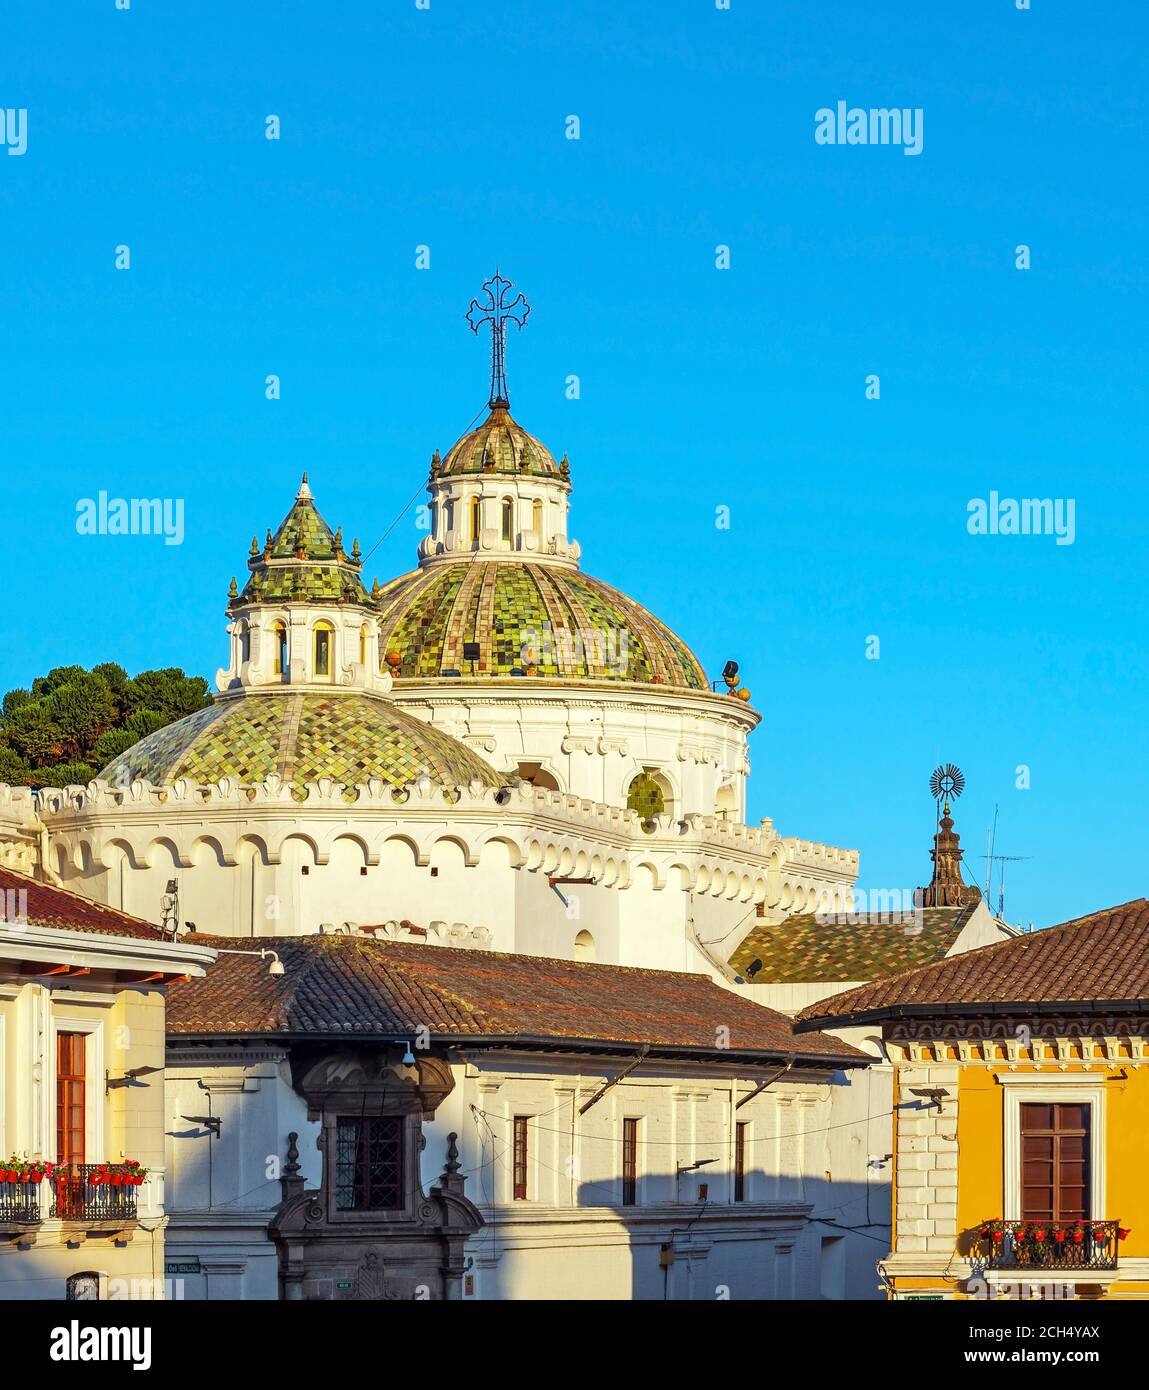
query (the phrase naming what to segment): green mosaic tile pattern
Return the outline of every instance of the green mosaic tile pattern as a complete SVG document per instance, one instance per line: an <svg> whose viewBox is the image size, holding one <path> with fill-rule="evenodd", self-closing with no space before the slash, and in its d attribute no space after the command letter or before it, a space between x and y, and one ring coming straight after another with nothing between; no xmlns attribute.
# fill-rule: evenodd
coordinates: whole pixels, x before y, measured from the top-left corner
<svg viewBox="0 0 1149 1390"><path fill-rule="evenodd" d="M563 470L543 444L519 426L507 410L497 406L478 427L462 437L452 448L442 462L440 476L488 472L497 474L565 476Z"/></svg>
<svg viewBox="0 0 1149 1390"><path fill-rule="evenodd" d="M388 701L357 692L310 693L246 695L200 711L145 738L112 761L100 775L115 786L125 786L138 777L163 785L183 776L199 784L211 784L226 776L245 783L262 781L274 772L301 795L306 783L327 775L350 787L374 777L394 786L406 785L426 774L436 786L451 789L475 779L487 786L500 785L500 778L484 760L463 744L394 707Z"/></svg>
<svg viewBox="0 0 1149 1390"><path fill-rule="evenodd" d="M957 908L927 908L905 914L862 914L822 917L816 914L796 914L777 924L758 926L746 936L728 962L740 974L757 958L763 962L761 970L752 977L751 984L814 982L867 982L881 976L892 975L945 958L975 909L971 907Z"/></svg>
<svg viewBox="0 0 1149 1390"><path fill-rule="evenodd" d="M278 603L313 602L367 604L369 596L362 582L357 549L349 556L343 548L341 535L332 531L309 496L298 497L275 533L259 553L249 556L248 565L251 575L240 597L232 602L234 606L252 602Z"/></svg>
<svg viewBox="0 0 1149 1390"><path fill-rule="evenodd" d="M475 676L504 677L521 664L524 645L550 635L537 652L537 674L544 677L653 684L703 691L710 689L703 670L687 646L647 610L608 585L580 573L529 562L489 561L436 566L400 577L383 588L378 599L383 652L398 651L402 659L396 675L409 679L432 679L453 668L471 676L471 665L460 658L464 642L478 642L480 650ZM481 583L474 582L481 568Z"/></svg>
<svg viewBox="0 0 1149 1390"><path fill-rule="evenodd" d="M155 774L176 764L190 745L203 733L219 722L227 712L227 705L213 704L147 736L115 757L98 776L116 786L127 786L138 777L157 783L169 779Z"/></svg>

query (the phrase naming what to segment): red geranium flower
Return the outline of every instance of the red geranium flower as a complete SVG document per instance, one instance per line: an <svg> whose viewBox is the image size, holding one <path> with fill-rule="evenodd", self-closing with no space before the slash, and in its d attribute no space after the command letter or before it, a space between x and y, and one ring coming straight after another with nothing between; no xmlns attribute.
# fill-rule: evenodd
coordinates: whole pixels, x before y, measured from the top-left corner
<svg viewBox="0 0 1149 1390"><path fill-rule="evenodd" d="M1043 1230L1039 1230L1035 1233L1035 1237L1038 1242L1044 1242L1046 1237L1046 1232Z"/></svg>
<svg viewBox="0 0 1149 1390"><path fill-rule="evenodd" d="M1055 1233L1055 1241L1058 1243L1064 1243L1066 1237L1066 1233L1060 1230Z"/></svg>
<svg viewBox="0 0 1149 1390"><path fill-rule="evenodd" d="M1129 1233L1129 1230L1124 1228L1119 1228L1118 1233L1118 1240L1125 1240Z"/></svg>

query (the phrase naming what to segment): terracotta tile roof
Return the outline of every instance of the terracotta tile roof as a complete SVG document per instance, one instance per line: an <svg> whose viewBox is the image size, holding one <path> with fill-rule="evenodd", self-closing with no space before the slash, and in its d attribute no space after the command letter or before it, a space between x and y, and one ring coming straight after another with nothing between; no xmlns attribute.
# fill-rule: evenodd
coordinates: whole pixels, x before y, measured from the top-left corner
<svg viewBox="0 0 1149 1390"><path fill-rule="evenodd" d="M0 891L7 893L27 893L26 920L33 925L102 935L162 940L162 934L155 926L62 888L35 880L7 868L0 867ZM16 898L17 911L25 912L20 900Z"/></svg>
<svg viewBox="0 0 1149 1390"><path fill-rule="evenodd" d="M810 1005L798 1014L799 1027L822 1027L860 1016L871 1018L902 1009L927 1017L932 1009L940 1013L970 1013L1013 1006L1052 1008L1143 1004L1149 1000L1149 901L1142 898L1032 934L974 950L949 959L864 985Z"/></svg>
<svg viewBox="0 0 1149 1390"><path fill-rule="evenodd" d="M894 974L942 959L955 943L974 910L974 906L946 908L925 908L899 919L898 914L878 913L834 916L817 914L795 914L777 924L763 924L749 933L729 961L732 968L743 974L755 959L761 960L762 968L748 981L752 984L871 980L877 976Z"/></svg>
<svg viewBox="0 0 1149 1390"><path fill-rule="evenodd" d="M535 1045L583 1040L631 1048L641 1044L722 1056L786 1057L791 1054L841 1065L864 1065L868 1057L838 1040L814 1032L797 1038L787 1017L722 989L704 976L343 936L329 935L235 941L196 936L201 945L277 950L286 972L273 978L259 956L221 955L205 978L178 984L168 993L168 1035L352 1036L409 1037L424 1026L439 1040L535 1041ZM717 1045L722 1027L730 1029L728 1050Z"/></svg>

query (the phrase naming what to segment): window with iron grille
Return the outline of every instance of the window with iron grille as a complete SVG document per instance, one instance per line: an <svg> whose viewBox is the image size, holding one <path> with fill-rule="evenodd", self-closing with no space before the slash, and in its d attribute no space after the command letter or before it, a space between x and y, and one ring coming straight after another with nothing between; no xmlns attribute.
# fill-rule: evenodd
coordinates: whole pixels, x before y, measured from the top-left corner
<svg viewBox="0 0 1149 1390"><path fill-rule="evenodd" d="M623 1118L622 1185L622 1205L633 1205L637 1204L637 1168L639 1120L635 1118Z"/></svg>
<svg viewBox="0 0 1149 1390"><path fill-rule="evenodd" d="M746 1162L748 1131L749 1127L747 1122L738 1122L735 1129L734 1177L734 1202L741 1202L746 1200Z"/></svg>
<svg viewBox="0 0 1149 1390"><path fill-rule="evenodd" d="M527 1135L528 1117L516 1116L513 1123L513 1198L517 1200L526 1200L528 1195L528 1140Z"/></svg>
<svg viewBox="0 0 1149 1390"><path fill-rule="evenodd" d="M340 1117L336 1122L335 1197L337 1210L395 1210L403 1207L403 1121L401 1117Z"/></svg>

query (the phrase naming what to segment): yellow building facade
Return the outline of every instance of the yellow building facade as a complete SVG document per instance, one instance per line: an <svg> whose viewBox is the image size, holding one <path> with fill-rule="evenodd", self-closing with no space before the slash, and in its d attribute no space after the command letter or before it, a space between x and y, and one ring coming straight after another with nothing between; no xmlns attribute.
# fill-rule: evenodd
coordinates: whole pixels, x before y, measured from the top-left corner
<svg viewBox="0 0 1149 1390"><path fill-rule="evenodd" d="M894 1073L889 1160L893 1170L893 1247L879 1265L889 1297L901 1299L1149 1299L1149 1020L1140 1002L1148 996L1149 903L1143 900L864 986L807 1008L798 1026L878 1026Z"/></svg>

